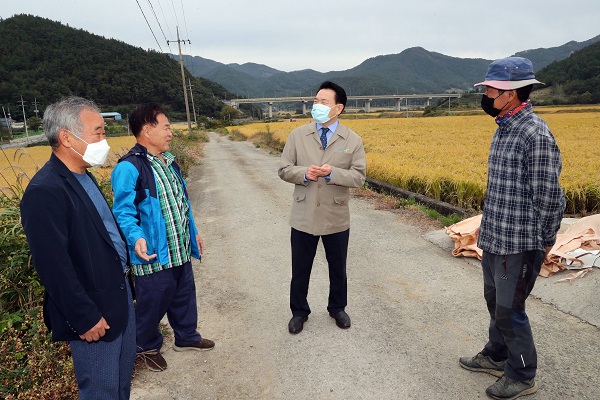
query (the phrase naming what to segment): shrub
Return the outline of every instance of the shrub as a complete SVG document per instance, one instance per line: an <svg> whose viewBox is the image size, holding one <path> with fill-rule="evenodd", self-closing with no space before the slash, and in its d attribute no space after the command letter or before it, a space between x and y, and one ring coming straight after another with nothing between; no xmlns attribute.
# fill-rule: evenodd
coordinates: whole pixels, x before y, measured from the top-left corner
<svg viewBox="0 0 600 400"><path fill-rule="evenodd" d="M247 137L240 132L239 129L233 129L229 132L228 136L230 140L235 141L246 141L247 139Z"/></svg>
<svg viewBox="0 0 600 400"><path fill-rule="evenodd" d="M262 147L267 148L276 153L282 153L285 143L276 138L271 130L270 131L269 125L266 125L266 131L260 131L251 137L251 141L258 147Z"/></svg>
<svg viewBox="0 0 600 400"><path fill-rule="evenodd" d="M13 321L9 326L0 331L0 386L0 398L8 399L76 399L78 391L69 346L66 342L53 343L43 322L42 313L42 307L39 305L25 312L21 313L22 317L20 321Z"/></svg>
<svg viewBox="0 0 600 400"><path fill-rule="evenodd" d="M199 141L208 141L208 137L204 133L197 131L192 131L192 135L188 135L177 132L174 136L171 142L169 151L174 155L177 162L181 168L184 179L187 177L191 166L195 165L199 162L200 154L197 145Z"/></svg>
<svg viewBox="0 0 600 400"><path fill-rule="evenodd" d="M28 245L20 220L19 204L24 190L25 177L17 167L12 167L12 171L17 177L15 185L6 181L0 195L0 367L0 398L11 399L61 399L77 397L77 387L69 347L67 343L53 343L49 333L43 322L42 311L43 287L33 266Z"/></svg>

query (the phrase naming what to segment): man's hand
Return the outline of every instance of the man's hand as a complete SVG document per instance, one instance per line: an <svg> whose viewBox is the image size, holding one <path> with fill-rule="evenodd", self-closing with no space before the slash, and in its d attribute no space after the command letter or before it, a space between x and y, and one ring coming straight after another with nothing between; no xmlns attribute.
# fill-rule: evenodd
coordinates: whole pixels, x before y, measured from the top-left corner
<svg viewBox="0 0 600 400"><path fill-rule="evenodd" d="M330 175L332 170L332 166L328 164L324 164L318 169L321 171L321 175L319 175L324 177Z"/></svg>
<svg viewBox="0 0 600 400"><path fill-rule="evenodd" d="M552 246L545 246L545 261L549 261L549 254L551 250L554 247Z"/></svg>
<svg viewBox="0 0 600 400"><path fill-rule="evenodd" d="M80 338L88 342L97 341L106 334L106 330L110 328L105 319L101 317L100 321L92 328L82 335L80 335Z"/></svg>
<svg viewBox="0 0 600 400"><path fill-rule="evenodd" d="M141 238L136 241L134 248L135 252L138 256L140 258L146 261L149 261L157 256L156 254L147 255L147 244L145 238Z"/></svg>
<svg viewBox="0 0 600 400"><path fill-rule="evenodd" d="M320 175L320 167L319 167L315 165L310 165L307 170L305 174L307 179L313 181L317 181Z"/></svg>
<svg viewBox="0 0 600 400"><path fill-rule="evenodd" d="M197 234L196 237L197 244L200 251L200 254L203 254L204 252L204 244L203 239L199 236L201 235Z"/></svg>
<svg viewBox="0 0 600 400"><path fill-rule="evenodd" d="M323 177L328 176L331 172L332 168L331 165L327 164L323 164L322 166L310 165L307 170L305 175L307 179L313 181L317 181L319 177Z"/></svg>

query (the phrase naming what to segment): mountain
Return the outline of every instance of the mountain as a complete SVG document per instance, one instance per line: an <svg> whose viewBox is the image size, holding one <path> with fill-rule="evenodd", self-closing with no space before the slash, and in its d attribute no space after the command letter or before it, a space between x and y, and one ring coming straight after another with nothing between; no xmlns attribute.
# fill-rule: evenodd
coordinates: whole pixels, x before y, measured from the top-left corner
<svg viewBox="0 0 600 400"><path fill-rule="evenodd" d="M345 87L350 95L404 93L432 93L458 88L462 89L481 79L482 71L484 72L491 60L454 58L417 47L405 50L401 53L374 57L349 70L323 73L309 69L290 72L282 72L264 65L248 63L244 64L222 64L196 56L184 58L184 65L193 73L219 83L241 97L304 96L312 96L316 87L324 80L332 80Z"/></svg>
<svg viewBox="0 0 600 400"><path fill-rule="evenodd" d="M515 54L515 56L524 57L530 59L532 62L536 72L553 62L562 60L568 58L571 54L595 43L600 41L600 35L586 41L581 42L571 41L561 46L549 48L541 48L522 51Z"/></svg>
<svg viewBox="0 0 600 400"><path fill-rule="evenodd" d="M16 109L21 96L31 105L36 99L40 109L64 96L75 95L92 99L103 109L127 114L134 105L143 102L157 102L163 104L168 110L178 112L185 111L180 68L179 64L164 54L135 47L114 39L109 39L44 18L27 15L17 15L0 22L0 104ZM195 107L199 114L213 116L224 106L216 97L230 97L231 93L221 86L204 78L196 78L189 74L192 80Z"/></svg>
<svg viewBox="0 0 600 400"><path fill-rule="evenodd" d="M418 47L413 47L396 54L382 55L368 59L354 68L342 71L332 71L323 73L312 70L284 72L259 64L224 64L199 57L188 57L183 61L187 68L195 74L219 83L240 97L303 96L313 96L314 91L323 80L332 80L345 87L350 95L409 93L441 93L449 91L471 90L473 83L483 80L487 67L492 60L478 59L466 59L448 56ZM583 42L569 42L561 46L545 49L527 50L514 54L530 58L537 71L556 60L564 59L574 52L600 40L600 35Z"/></svg>
<svg viewBox="0 0 600 400"><path fill-rule="evenodd" d="M229 64L225 64L215 61L197 56L182 55L184 65L190 72L196 76L207 77L217 69L225 70L232 69L242 74L246 74L254 78L267 78L283 71L280 71L262 64L258 64L249 62L242 64L233 63ZM170 54L170 57L178 61L179 60L179 56L175 54Z"/></svg>
<svg viewBox="0 0 600 400"><path fill-rule="evenodd" d="M366 82L362 84L357 80L357 94L373 94L373 88L368 86L374 85L375 93L439 93L455 88L462 89L471 88L473 83L480 80L490 61L482 59L465 59L446 56L442 54L428 51L420 47L413 47L396 54L374 57L349 70L336 73L329 73L331 78L339 76L339 80L362 77Z"/></svg>
<svg viewBox="0 0 600 400"><path fill-rule="evenodd" d="M572 54L566 59L552 63L541 70L535 76L547 85L550 93L546 93L547 100L551 102L585 103L592 104L600 103L600 42L596 42Z"/></svg>

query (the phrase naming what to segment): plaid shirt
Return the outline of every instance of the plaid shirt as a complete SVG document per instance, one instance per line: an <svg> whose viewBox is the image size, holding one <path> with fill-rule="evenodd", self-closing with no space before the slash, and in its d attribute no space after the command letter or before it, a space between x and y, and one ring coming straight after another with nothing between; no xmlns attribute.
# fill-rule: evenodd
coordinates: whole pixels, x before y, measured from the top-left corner
<svg viewBox="0 0 600 400"><path fill-rule="evenodd" d="M183 182L171 166L175 156L168 152L162 153L166 165L157 157L147 152L147 157L151 164L156 178L157 195L159 198L161 209L166 225L167 240L169 252L169 264L161 265L157 262L150 264L132 264L135 276L146 275L166 269L182 265L191 260L191 240L189 228L189 206L184 193Z"/></svg>
<svg viewBox="0 0 600 400"><path fill-rule="evenodd" d="M558 183L562 164L560 151L546 123L533 112L530 104L509 118L501 122L492 140L488 163L488 183L478 241L478 247L487 252L499 255L515 254L530 250L544 250L544 246L553 246L562 219L565 206L565 197Z"/></svg>

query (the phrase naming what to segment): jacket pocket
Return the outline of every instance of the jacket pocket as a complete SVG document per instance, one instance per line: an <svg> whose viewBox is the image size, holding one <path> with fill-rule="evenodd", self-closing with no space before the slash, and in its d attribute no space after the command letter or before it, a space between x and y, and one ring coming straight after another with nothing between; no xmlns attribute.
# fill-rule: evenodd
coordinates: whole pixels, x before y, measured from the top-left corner
<svg viewBox="0 0 600 400"><path fill-rule="evenodd" d="M306 196L307 195L303 193L301 194L294 194L293 197L296 202L301 202L305 200Z"/></svg>
<svg viewBox="0 0 600 400"><path fill-rule="evenodd" d="M352 153L348 153L341 151L336 151L330 164L338 168L349 169L351 166L353 155Z"/></svg>
<svg viewBox="0 0 600 400"><path fill-rule="evenodd" d="M338 205L344 206L347 205L350 198L350 196L349 194L345 194L343 195L334 197L334 203Z"/></svg>

